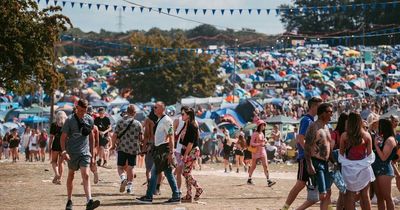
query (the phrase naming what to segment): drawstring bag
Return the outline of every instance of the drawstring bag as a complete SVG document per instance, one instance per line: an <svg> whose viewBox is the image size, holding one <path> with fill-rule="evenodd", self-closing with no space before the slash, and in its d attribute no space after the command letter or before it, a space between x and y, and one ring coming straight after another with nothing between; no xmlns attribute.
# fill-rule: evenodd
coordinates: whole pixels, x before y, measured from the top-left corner
<svg viewBox="0 0 400 210"><path fill-rule="evenodd" d="M316 202L319 201L319 192L316 183L315 177L313 176L311 177L310 177L307 183L307 200L312 202Z"/></svg>

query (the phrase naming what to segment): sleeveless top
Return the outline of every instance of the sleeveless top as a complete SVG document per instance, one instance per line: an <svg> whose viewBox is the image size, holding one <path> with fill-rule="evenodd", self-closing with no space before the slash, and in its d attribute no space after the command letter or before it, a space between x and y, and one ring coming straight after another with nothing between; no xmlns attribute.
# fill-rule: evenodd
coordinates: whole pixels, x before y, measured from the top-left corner
<svg viewBox="0 0 400 210"><path fill-rule="evenodd" d="M346 149L346 158L350 160L361 160L367 157L367 148L365 143L362 143L362 144L355 146L353 146L348 149Z"/></svg>

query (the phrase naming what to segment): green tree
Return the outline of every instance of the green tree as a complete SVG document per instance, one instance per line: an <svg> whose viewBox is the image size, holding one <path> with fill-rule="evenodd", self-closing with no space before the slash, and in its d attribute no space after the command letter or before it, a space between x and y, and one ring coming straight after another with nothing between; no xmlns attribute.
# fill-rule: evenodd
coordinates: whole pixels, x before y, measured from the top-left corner
<svg viewBox="0 0 400 210"><path fill-rule="evenodd" d="M327 34L344 35L361 34L365 32L388 28L399 25L400 21L397 17L400 11L400 6L394 7L388 3L384 9L382 3L387 2L394 2L391 0L295 0L292 6L286 5L281 5L281 9L291 9L291 12L286 13L286 12L281 15L281 20L284 24L287 32L298 31L299 34L314 35L323 35ZM345 11L343 11L341 5L357 5L353 8L352 6L347 6ZM328 7L329 12L324 12L323 7ZM306 13L299 11L306 7L307 11ZM335 6L336 12L332 11ZM365 4L364 8L360 5ZM313 8L319 8L316 10Z"/></svg>
<svg viewBox="0 0 400 210"><path fill-rule="evenodd" d="M129 87L133 89L134 98L139 101L148 101L153 97L157 100L161 100L169 104L175 103L183 97L191 96L200 97L204 97L213 96L216 84L221 80L217 76L217 69L219 65L217 62L212 64L209 63L210 56L205 54L196 54L193 52L185 52L184 48L196 48L196 46L188 41L183 34L177 32L173 38L163 36L152 29L151 35L146 35L142 33L133 33L131 39L131 43L137 49L133 51L131 61L127 67L118 71L117 76L117 86L121 88ZM160 49L156 52L143 51L143 46L151 46ZM162 48L166 48L181 49L181 51L163 51Z"/></svg>
<svg viewBox="0 0 400 210"><path fill-rule="evenodd" d="M0 5L0 42L0 83L2 87L8 90L13 90L22 93L28 91L35 90L40 84L48 94L61 85L63 80L62 75L58 73L53 64L55 60L55 44L61 31L67 30L67 25L72 26L69 19L62 15L56 13L62 9L59 7L49 7L40 11L35 1L31 0L1 0Z"/></svg>

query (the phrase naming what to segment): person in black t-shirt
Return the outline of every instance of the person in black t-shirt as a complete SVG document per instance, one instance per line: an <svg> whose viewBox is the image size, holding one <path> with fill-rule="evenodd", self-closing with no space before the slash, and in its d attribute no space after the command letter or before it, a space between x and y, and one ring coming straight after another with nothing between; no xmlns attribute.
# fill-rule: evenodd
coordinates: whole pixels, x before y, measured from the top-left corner
<svg viewBox="0 0 400 210"><path fill-rule="evenodd" d="M192 186L196 188L196 193L193 199L196 201L200 199L200 195L203 193L203 189L199 186L197 180L193 176L191 172L194 164L196 160L200 157L199 140L199 129L195 121L195 116L194 111L191 107L187 109L182 109L182 118L185 122L184 132L182 132L184 136L179 142L183 145L182 148L181 154L183 157L182 159L184 163L183 171L183 175L186 181L187 193L181 200L183 202L192 202Z"/></svg>
<svg viewBox="0 0 400 210"><path fill-rule="evenodd" d="M13 128L11 131L11 136L10 134L9 139L10 144L9 146L10 148L13 161L13 162L17 162L18 148L20 141L20 137L19 139L18 133L16 128Z"/></svg>
<svg viewBox="0 0 400 210"><path fill-rule="evenodd" d="M52 123L50 127L50 136L49 143L51 158L51 163L54 173L54 177L52 183L55 184L60 185L61 183L61 179L64 169L64 161L61 155L62 150L60 140L62 132L62 128L64 124L67 117L66 113L63 111L58 111L55 118L56 122Z"/></svg>
<svg viewBox="0 0 400 210"><path fill-rule="evenodd" d="M105 109L101 106L98 111L99 115L94 121L94 124L98 127L99 133L99 142L100 148L99 159L96 163L100 166L108 167L107 163L109 154L108 150L110 141L109 140L109 133L111 130L111 124L110 119L106 116L105 115Z"/></svg>

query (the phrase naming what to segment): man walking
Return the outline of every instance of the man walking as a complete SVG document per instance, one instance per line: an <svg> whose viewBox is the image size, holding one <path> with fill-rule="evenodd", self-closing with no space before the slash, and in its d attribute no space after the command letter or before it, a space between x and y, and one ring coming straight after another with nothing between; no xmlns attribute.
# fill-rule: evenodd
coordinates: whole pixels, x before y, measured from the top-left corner
<svg viewBox="0 0 400 210"><path fill-rule="evenodd" d="M314 97L308 100L308 107L309 109L307 114L303 116L300 122L300 129L296 139L297 143L298 153L297 162L298 160L298 167L297 180L295 184L292 188L287 197L286 202L282 209L283 210L287 210L294 201L300 192L300 191L304 189L309 178L307 171L307 167L306 162L304 158L304 148L305 140L304 140L308 127L314 122L314 118L317 114L317 110L319 106L322 102L322 98ZM308 201L307 199L299 209L305 209L313 205L316 202Z"/></svg>
<svg viewBox="0 0 400 210"><path fill-rule="evenodd" d="M331 209L330 204L331 188L331 180L328 166L328 162L331 154L331 138L329 129L327 125L331 119L333 111L332 109L332 105L328 103L322 103L318 108L317 115L318 113L318 120L311 124L306 134L305 139L305 159L307 163L307 171L310 176L314 176L316 180L319 193L320 205L320 209L323 210Z"/></svg>
<svg viewBox="0 0 400 210"><path fill-rule="evenodd" d="M107 161L108 161L109 153L108 149L109 141L109 133L111 130L111 122L109 118L105 114L105 109L101 106L98 111L99 117L95 118L94 123L98 128L99 132L99 140L100 150L99 159L97 162L98 166L104 166L105 168L109 168Z"/></svg>
<svg viewBox="0 0 400 210"><path fill-rule="evenodd" d="M136 112L134 104L130 104L127 108L127 115L122 118L117 124L114 133L112 137L113 146L117 145L118 158L117 163L118 169L118 173L121 179L120 192L124 192L127 185L127 193L130 194L133 192L132 187L132 182L134 177L134 173L133 169L136 164L136 158L140 151L140 145L143 141L143 128L140 122L134 119ZM124 169L127 163L128 164L126 169L127 173L127 178Z"/></svg>
<svg viewBox="0 0 400 210"><path fill-rule="evenodd" d="M68 161L68 166L67 191L68 201L66 206L66 210L72 210L73 205L71 200L73 187L73 182L75 171L80 170L83 182L84 191L87 199L86 210L91 210L96 208L100 205L100 201L96 200L94 202L91 196L91 191L89 177L90 164L96 163L91 154L93 154L94 143L88 141L93 141L92 131L93 127L93 120L90 116L86 114L88 105L87 100L80 99L77 104L75 113L68 117L62 129L61 141L62 157Z"/></svg>
<svg viewBox="0 0 400 210"><path fill-rule="evenodd" d="M153 153L154 162L153 166L151 170L151 177L150 182L147 189L146 195L136 199L140 203L151 204L153 199L153 194L156 189L158 175L163 171L168 181L172 191L172 198L165 202L171 204L179 203L181 202L179 190L177 186L176 180L172 172L172 169L176 163L174 160L174 140L173 123L171 119L165 114L165 104L162 102L157 102L154 107L158 120L155 126L154 155Z"/></svg>

